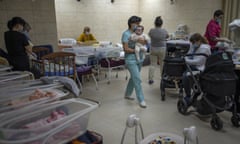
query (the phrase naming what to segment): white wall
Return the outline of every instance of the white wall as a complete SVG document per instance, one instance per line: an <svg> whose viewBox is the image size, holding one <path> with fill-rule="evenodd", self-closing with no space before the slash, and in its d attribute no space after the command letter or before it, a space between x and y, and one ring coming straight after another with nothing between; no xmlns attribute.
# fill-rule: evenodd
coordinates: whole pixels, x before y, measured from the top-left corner
<svg viewBox="0 0 240 144"><path fill-rule="evenodd" d="M142 17L143 21L142 23L145 27L145 33L147 33L152 26L153 28L153 23L156 16L160 15L163 17L164 23L163 27L167 29L170 33L176 31L176 26L181 23L184 24L188 24L190 32L198 32L203 33L208 22L212 17L213 13L216 9L221 9L222 5L222 0L173 0L176 2L174 4L170 4L170 0L116 0L112 5L109 0L81 0L79 3L75 0L55 0L57 21L58 38L68 37L77 38L82 31L84 26L89 25L98 40L109 40L113 42L120 42L122 33L127 27L127 22L128 18L132 15L138 15Z"/></svg>

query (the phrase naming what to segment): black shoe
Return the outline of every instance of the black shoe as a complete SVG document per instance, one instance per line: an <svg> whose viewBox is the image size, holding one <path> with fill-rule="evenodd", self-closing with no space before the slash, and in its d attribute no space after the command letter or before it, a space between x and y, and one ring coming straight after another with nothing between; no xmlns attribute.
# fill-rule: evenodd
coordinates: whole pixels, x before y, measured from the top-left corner
<svg viewBox="0 0 240 144"><path fill-rule="evenodd" d="M134 98L133 97L125 96L124 98L128 100L134 100Z"/></svg>
<svg viewBox="0 0 240 144"><path fill-rule="evenodd" d="M150 85L154 83L154 81L153 80L149 80L149 82L148 82Z"/></svg>

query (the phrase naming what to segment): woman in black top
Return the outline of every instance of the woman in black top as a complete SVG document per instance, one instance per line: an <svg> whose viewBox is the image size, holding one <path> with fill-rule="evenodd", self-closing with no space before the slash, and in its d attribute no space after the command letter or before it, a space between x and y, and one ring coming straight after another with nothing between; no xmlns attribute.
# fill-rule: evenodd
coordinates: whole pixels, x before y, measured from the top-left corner
<svg viewBox="0 0 240 144"><path fill-rule="evenodd" d="M9 31L5 32L4 35L5 42L6 48L8 52L9 56L9 64L13 66L13 70L25 71L29 71L30 69L29 58L27 53L31 53L32 49L32 48L29 43L27 37L22 33L25 22L21 17L13 17L12 19L8 21L8 25Z"/></svg>

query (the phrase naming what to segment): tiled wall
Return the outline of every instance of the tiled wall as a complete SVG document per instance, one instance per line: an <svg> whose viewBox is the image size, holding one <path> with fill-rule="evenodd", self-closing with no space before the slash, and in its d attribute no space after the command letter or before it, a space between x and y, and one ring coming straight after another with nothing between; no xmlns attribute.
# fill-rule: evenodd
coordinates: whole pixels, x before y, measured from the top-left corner
<svg viewBox="0 0 240 144"><path fill-rule="evenodd" d="M122 33L127 27L127 20L130 16L135 14L140 16L144 19L142 23L145 27L146 34L149 30L149 29L153 27L153 22L156 16L161 15L164 20L164 27L170 32L175 32L178 24L185 24L189 26L189 32L198 32L203 33L208 22L212 17L214 10L222 8L222 0L172 0L175 2L171 4L170 0L116 0L112 5L109 0L81 0L79 3L75 0L55 0L56 8L57 23L58 33L58 37L61 38L68 37L77 38L80 33L81 33L84 26L88 25L92 28L92 32L96 35L97 39L102 41L107 40L114 42L120 42Z"/></svg>
<svg viewBox="0 0 240 144"><path fill-rule="evenodd" d="M54 0L0 0L0 48L5 48L3 33L8 30L6 25L8 20L15 16L19 16L23 18L32 26L32 31L31 29L30 36L32 41L35 45L46 44L50 44L54 46L55 48L57 45L57 33L56 24L55 5Z"/></svg>
<svg viewBox="0 0 240 144"><path fill-rule="evenodd" d="M112 0L80 0L80 3L75 0L4 0L0 0L0 47L4 48L3 34L7 29L6 24L8 20L14 16L21 16L31 24L33 29L30 34L33 43L37 45L42 44L53 44L56 48L57 40L60 38L68 37L77 38L82 31L83 27L87 25L91 27L92 31L98 40L105 41L120 42L122 33L127 27L127 20L132 15L140 15L143 19L142 23L145 27L146 34L153 25L154 18L160 14L164 20L164 27L170 32L175 32L177 24L188 24L190 32L198 32L203 33L207 23L212 17L214 10L221 8L221 0L173 0L175 4L171 4L169 0L117 0L113 3L109 2Z"/></svg>
<svg viewBox="0 0 240 144"><path fill-rule="evenodd" d="M81 0L79 3L75 0L55 0L56 9L57 23L58 33L58 37L61 38L67 37L76 38L82 33L84 26L90 26L92 32L95 36L97 40L104 41L108 41L108 40L116 42L120 42L122 32L127 28L127 21L130 15L138 15L139 0L117 0L113 3L110 2L110 0Z"/></svg>
<svg viewBox="0 0 240 144"><path fill-rule="evenodd" d="M140 8L139 6L140 15L144 17L144 24L146 28L148 28L153 27L153 23L156 16L162 16L164 23L163 27L167 29L170 33L175 32L178 24L185 24L188 26L190 34L191 33L198 32L203 34L205 32L205 28L210 19L213 17L213 14L216 9L221 9L222 5L222 0L172 0L173 2L172 4L170 0L140 0Z"/></svg>

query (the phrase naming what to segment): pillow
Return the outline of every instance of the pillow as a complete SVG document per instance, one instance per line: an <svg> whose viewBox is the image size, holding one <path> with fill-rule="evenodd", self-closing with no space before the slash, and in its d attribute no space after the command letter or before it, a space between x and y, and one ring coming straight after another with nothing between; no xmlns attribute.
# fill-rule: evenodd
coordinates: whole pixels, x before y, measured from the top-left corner
<svg viewBox="0 0 240 144"><path fill-rule="evenodd" d="M77 41L75 39L71 38L61 38L59 41L60 44L65 45L70 45L71 46L77 44Z"/></svg>

